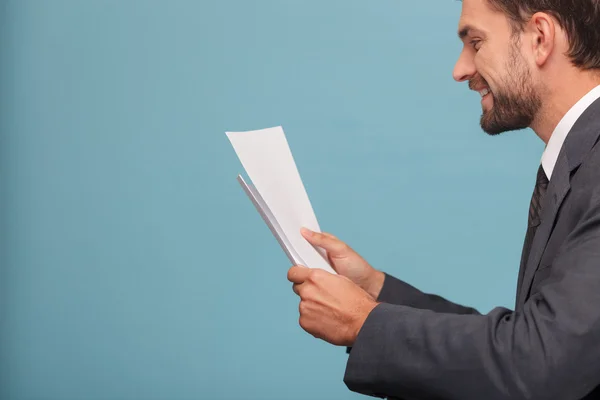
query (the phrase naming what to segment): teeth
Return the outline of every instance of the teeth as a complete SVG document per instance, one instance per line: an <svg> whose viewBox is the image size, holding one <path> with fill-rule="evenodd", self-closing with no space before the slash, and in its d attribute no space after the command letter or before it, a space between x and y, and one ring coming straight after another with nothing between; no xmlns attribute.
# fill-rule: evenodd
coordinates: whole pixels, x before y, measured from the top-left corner
<svg viewBox="0 0 600 400"><path fill-rule="evenodd" d="M484 89L480 91L479 92L482 97L483 97L489 93L490 92L488 88L487 88L485 89Z"/></svg>

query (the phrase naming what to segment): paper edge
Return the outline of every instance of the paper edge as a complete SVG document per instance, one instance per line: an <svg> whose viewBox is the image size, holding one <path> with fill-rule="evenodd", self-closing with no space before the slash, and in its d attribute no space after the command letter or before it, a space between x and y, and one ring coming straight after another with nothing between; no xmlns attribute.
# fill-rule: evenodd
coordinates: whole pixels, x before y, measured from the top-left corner
<svg viewBox="0 0 600 400"><path fill-rule="evenodd" d="M290 261L295 265L304 265L304 262L297 252L293 247L274 216L265 202L257 189L247 184L241 175L238 175L237 180L253 204L263 220L277 240L279 244Z"/></svg>

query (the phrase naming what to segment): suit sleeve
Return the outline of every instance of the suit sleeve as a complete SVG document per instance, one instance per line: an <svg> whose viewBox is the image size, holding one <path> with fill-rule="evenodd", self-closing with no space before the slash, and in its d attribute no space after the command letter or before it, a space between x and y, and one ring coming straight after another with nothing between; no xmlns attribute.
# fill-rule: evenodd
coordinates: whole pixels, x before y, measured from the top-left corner
<svg viewBox="0 0 600 400"><path fill-rule="evenodd" d="M477 310L473 308L460 305L445 299L437 295L424 293L413 286L384 272L385 276L384 283L377 299L378 302L409 306L415 308L426 309L438 312L454 313L459 314L480 314ZM346 347L346 354L351 353L352 347Z"/></svg>
<svg viewBox="0 0 600 400"><path fill-rule="evenodd" d="M390 275L385 272L385 278L383 286L379 295L377 301L392 304L409 306L415 308L431 310L438 312L458 314L480 314L476 309L457 304L437 295L424 293L411 285Z"/></svg>
<svg viewBox="0 0 600 400"><path fill-rule="evenodd" d="M571 400L581 399L600 383L600 208L596 201L594 207L586 213L558 251L549 276L518 313L498 306L485 315L443 313L402 305L381 303L371 312L358 335L347 363L344 380L350 390L367 395L399 397L415 399L447 398L468 400L473 399L499 400L504 399L551 399Z"/></svg>

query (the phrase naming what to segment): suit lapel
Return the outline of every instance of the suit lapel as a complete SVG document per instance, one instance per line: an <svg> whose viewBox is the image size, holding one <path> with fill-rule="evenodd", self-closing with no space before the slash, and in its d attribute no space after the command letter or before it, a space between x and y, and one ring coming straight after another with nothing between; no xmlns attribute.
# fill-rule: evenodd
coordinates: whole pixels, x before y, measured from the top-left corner
<svg viewBox="0 0 600 400"><path fill-rule="evenodd" d="M563 150L558 158L542 204L541 222L536 231L528 258L525 263L525 267L523 277L518 294L518 304L523 304L529 293L534 274L537 270L554 225L558 211L564 199L570 188L569 177L569 167L567 157Z"/></svg>

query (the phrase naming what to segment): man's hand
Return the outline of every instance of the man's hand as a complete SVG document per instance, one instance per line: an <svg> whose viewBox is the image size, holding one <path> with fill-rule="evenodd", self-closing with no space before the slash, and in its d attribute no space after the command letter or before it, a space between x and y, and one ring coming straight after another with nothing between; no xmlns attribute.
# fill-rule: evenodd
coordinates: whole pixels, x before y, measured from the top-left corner
<svg viewBox="0 0 600 400"><path fill-rule="evenodd" d="M333 235L328 233L319 233L303 228L301 231L302 236L310 243L315 246L320 247L326 250L329 260L332 266L337 273L348 278L368 293L376 300L378 297L383 285L385 276L382 272L375 269L363 258L345 243L340 240Z"/></svg>
<svg viewBox="0 0 600 400"><path fill-rule="evenodd" d="M293 290L301 299L299 306L300 315L299 324L303 329L315 337L326 341L332 344L342 346L352 346L364 322L369 314L378 303L366 292L344 276L332 274L321 269L312 269L302 266L292 266L288 272L288 280L293 282Z"/></svg>

